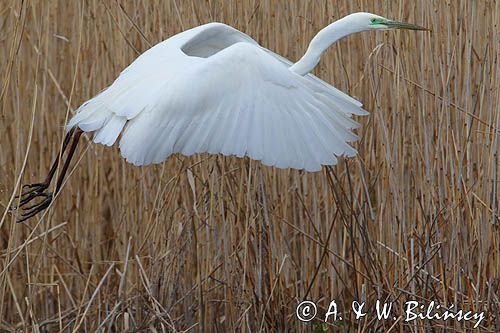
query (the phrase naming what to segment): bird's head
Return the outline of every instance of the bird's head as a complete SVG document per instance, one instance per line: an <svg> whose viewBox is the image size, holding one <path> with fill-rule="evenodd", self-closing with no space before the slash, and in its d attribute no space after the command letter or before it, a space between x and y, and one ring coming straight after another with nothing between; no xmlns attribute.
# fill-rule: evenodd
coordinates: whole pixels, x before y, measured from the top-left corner
<svg viewBox="0 0 500 333"><path fill-rule="evenodd" d="M394 20L389 19L370 13L360 12L349 15L346 17L352 24L357 26L361 30L391 30L398 29L417 30L430 31L427 28L413 24Z"/></svg>
<svg viewBox="0 0 500 333"><path fill-rule="evenodd" d="M413 24L392 20L374 14L363 12L357 12L344 17L330 24L317 33L311 42L305 55L289 69L300 75L304 75L308 73L318 64L321 54L331 45L342 38L355 33L374 30L392 30L396 29L419 30L429 31L429 29Z"/></svg>

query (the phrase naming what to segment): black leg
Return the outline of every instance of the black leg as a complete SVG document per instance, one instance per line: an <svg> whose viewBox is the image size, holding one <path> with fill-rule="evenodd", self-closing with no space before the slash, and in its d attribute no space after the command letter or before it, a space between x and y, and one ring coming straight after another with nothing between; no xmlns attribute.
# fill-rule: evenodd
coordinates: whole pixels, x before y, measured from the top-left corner
<svg viewBox="0 0 500 333"><path fill-rule="evenodd" d="M80 138L83 132L79 129L77 129L73 137L73 140L67 157L65 161L57 182L57 183L54 195L58 193L62 185L63 181L75 152Z"/></svg>
<svg viewBox="0 0 500 333"><path fill-rule="evenodd" d="M22 193L20 202L18 208L23 208L23 212L18 222L23 222L47 208L50 204L53 198L59 191L77 146L79 140L83 132L78 128L72 128L66 135L64 140L62 149L53 163L49 172L46 178L42 183L38 183L26 185L22 188L28 190ZM73 139L68 155L65 160L61 172L57 181L55 192L53 193L46 191L53 179L59 165L59 163L71 140ZM28 206L32 201L37 198L42 198L42 200L37 203Z"/></svg>
<svg viewBox="0 0 500 333"><path fill-rule="evenodd" d="M23 189L27 188L30 189L22 194L22 198L31 194L42 191L48 188L57 169L59 162L67 147L75 131L75 128L72 128L66 135L64 139L62 149L54 161L48 174L46 178L43 182L39 183L29 184L23 185ZM22 199L20 205L23 205L23 201Z"/></svg>

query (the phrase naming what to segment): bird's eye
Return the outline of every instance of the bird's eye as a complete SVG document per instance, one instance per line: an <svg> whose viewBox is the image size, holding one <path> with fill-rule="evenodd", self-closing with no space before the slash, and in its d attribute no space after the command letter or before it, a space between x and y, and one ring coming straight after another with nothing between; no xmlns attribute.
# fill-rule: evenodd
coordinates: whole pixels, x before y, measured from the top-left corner
<svg viewBox="0 0 500 333"><path fill-rule="evenodd" d="M382 18L374 18L370 19L371 24L374 25L380 24L384 24L385 20Z"/></svg>

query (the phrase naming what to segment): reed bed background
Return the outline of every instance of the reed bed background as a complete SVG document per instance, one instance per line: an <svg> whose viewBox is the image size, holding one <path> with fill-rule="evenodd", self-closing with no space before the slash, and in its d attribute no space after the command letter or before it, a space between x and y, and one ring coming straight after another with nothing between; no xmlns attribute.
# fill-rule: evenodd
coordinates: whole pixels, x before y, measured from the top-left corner
<svg viewBox="0 0 500 333"><path fill-rule="evenodd" d="M70 331L249 331L463 332L472 328L475 322L427 320L404 322L403 305L408 299L428 303L433 300L445 306L487 313L477 332L499 332L500 258L499 104L500 1L433 0L409 1L258 1L254 0L162 1L55 1L0 1L0 245L0 330L41 332ZM110 149L84 141L79 150L75 167L63 190L47 213L20 225L8 207L14 205L22 184L42 180L59 148L68 114L109 84L135 57L152 45L190 27L215 20L229 24L252 36L262 45L295 61L302 55L314 34L333 20L355 11L367 11L433 28L433 33L399 31L356 34L339 42L326 53L314 73L363 102L372 115L360 118L358 156L316 173L268 168L248 159L208 155L174 156L161 165L138 168L124 162L115 146ZM346 312L342 321L300 323L295 316L295 307L305 298L316 301L321 316L334 298L342 309L349 309L352 300L366 301L372 309L376 299L393 302L396 320L377 321L371 313L363 321Z"/></svg>

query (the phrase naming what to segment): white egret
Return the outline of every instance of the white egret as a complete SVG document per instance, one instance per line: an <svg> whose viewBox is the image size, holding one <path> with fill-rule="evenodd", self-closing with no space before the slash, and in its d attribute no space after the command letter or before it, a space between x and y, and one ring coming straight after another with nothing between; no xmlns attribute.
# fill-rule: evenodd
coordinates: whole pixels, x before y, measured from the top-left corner
<svg viewBox="0 0 500 333"><path fill-rule="evenodd" d="M357 152L348 144L358 138L350 131L360 125L350 118L354 115L366 115L361 103L309 73L318 63L322 54L331 44L348 35L362 31L396 29L428 30L420 26L391 20L369 13L353 13L327 26L313 38L304 56L295 64L260 45L249 36L227 25L220 23L209 23L180 33L152 47L130 64L108 88L80 106L68 125L68 131L61 151L44 182L25 186L29 189L22 194L19 206L25 206L35 198L42 197L42 201L26 208L21 220L29 218L48 207L53 196L46 191L56 171L60 157L69 145L69 150L55 188L57 194L82 132L95 132L93 142L112 146L121 134L119 146L123 157L129 162L138 166L163 162L173 153L188 155L205 152L249 157L270 166L318 171L322 165L335 165L339 156L354 156Z"/></svg>

